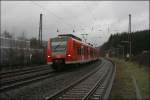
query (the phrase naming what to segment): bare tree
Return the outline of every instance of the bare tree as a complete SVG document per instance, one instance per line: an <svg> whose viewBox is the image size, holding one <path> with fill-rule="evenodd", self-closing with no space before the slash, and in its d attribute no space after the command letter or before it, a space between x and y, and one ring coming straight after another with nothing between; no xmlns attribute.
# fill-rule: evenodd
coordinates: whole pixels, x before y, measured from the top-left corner
<svg viewBox="0 0 150 100"><path fill-rule="evenodd" d="M2 35L3 36L6 38L12 38L12 35L6 30L5 30Z"/></svg>

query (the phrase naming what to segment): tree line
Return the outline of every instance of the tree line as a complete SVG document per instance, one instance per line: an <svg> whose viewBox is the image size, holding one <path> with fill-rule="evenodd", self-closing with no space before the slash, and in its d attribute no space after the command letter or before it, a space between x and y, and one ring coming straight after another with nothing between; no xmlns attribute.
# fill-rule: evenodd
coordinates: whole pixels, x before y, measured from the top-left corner
<svg viewBox="0 0 150 100"><path fill-rule="evenodd" d="M103 53L107 53L113 50L116 54L115 49L119 49L119 52L116 53L121 54L120 51L121 53L121 49L124 49L124 54L127 55L125 54L129 53L129 42L131 39L131 50L132 56L135 56L141 54L142 52L146 52L150 50L149 45L150 41L149 38L150 40L150 35L149 30L141 30L143 31L138 31L130 33L125 32L121 33L111 34L111 35L106 43L104 43L101 47L101 52Z"/></svg>

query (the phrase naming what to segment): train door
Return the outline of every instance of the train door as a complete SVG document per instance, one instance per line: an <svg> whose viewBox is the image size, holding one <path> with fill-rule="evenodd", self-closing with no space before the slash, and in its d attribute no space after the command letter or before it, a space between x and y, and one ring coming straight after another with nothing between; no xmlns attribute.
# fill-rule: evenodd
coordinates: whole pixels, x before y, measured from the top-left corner
<svg viewBox="0 0 150 100"><path fill-rule="evenodd" d="M88 61L90 58L90 53L89 52L90 48L88 46L87 49Z"/></svg>
<svg viewBox="0 0 150 100"><path fill-rule="evenodd" d="M74 50L73 54L74 52L73 56L74 54L74 59L75 61L78 60L78 46L75 42L74 40L73 43L73 52Z"/></svg>
<svg viewBox="0 0 150 100"><path fill-rule="evenodd" d="M84 59L84 48L82 44L81 49L81 58L83 62Z"/></svg>

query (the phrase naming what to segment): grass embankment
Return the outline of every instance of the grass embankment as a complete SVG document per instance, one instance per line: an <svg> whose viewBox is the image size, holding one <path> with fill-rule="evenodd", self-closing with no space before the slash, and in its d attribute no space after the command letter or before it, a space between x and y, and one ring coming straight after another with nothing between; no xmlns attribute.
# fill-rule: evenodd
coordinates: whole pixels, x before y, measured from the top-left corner
<svg viewBox="0 0 150 100"><path fill-rule="evenodd" d="M139 66L138 64L129 62L125 62L124 60L115 59L111 59L116 63L116 75L112 90L110 96L109 100L132 100L136 98L135 95L135 89L131 76L133 75L135 78L141 94L143 100L148 100L150 99L149 92L150 94L149 86L150 88L149 80L150 82L149 78L150 80L149 72L149 68L144 66Z"/></svg>

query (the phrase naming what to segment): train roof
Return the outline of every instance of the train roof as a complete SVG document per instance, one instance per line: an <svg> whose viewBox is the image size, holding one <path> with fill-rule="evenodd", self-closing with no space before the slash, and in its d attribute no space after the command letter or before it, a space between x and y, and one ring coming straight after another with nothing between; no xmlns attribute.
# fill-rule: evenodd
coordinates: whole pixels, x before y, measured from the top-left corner
<svg viewBox="0 0 150 100"><path fill-rule="evenodd" d="M81 41L79 41L75 39L73 39L73 40L82 44L88 46L92 48L95 48L92 44Z"/></svg>
<svg viewBox="0 0 150 100"><path fill-rule="evenodd" d="M77 40L82 41L82 39L78 38L80 37L75 36L72 34L61 34L57 36L59 36L64 37L62 36L67 37L71 37Z"/></svg>
<svg viewBox="0 0 150 100"><path fill-rule="evenodd" d="M52 40L54 40L58 38L59 37L64 37L60 39L65 40L66 40L70 37L73 38L73 39L78 41L83 44L88 46L92 47L94 46L90 43L85 43L82 41L83 40L78 37L72 34L59 34L58 37L52 38Z"/></svg>

